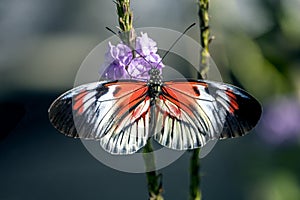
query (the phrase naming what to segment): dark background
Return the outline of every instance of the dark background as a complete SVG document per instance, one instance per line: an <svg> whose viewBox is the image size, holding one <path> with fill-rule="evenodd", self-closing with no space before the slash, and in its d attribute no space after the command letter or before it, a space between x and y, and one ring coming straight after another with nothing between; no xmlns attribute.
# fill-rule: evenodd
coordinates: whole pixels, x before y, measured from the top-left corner
<svg viewBox="0 0 300 200"><path fill-rule="evenodd" d="M41 0L0 0L0 132L0 200L33 199L147 199L146 178L144 174L132 174L120 172L103 165L90 155L79 140L68 138L57 132L49 123L47 110L52 101L64 91L72 87L79 66L88 53L101 41L111 36L111 33L105 30L105 26L117 27L115 7L113 1ZM211 54L225 81L243 87L260 100L264 108L264 113L258 127L248 135L242 138L220 141L209 155L201 160L201 186L204 199L244 199L283 200L300 198L300 165L299 154L300 110L299 101L300 27L299 0L280 1L276 0L232 0L228 1L214 0L211 4L210 12L211 18L211 32L216 38L211 45ZM195 1L178 0L152 1L141 0L131 2L135 18L134 23L135 27L157 26L182 31L193 22L197 21L197 6ZM185 153L183 157L161 171L164 176L165 199L188 199L188 168L190 153ZM198 29L194 28L187 33L198 42Z"/></svg>

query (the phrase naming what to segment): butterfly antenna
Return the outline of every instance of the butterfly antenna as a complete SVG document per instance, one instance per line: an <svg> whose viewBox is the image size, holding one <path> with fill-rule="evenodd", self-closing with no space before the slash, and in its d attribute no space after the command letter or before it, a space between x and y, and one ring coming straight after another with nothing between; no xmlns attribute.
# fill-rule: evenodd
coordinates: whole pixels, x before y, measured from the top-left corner
<svg viewBox="0 0 300 200"><path fill-rule="evenodd" d="M113 33L113 34L118 36L119 35L110 28L108 27L104 27L110 32Z"/></svg>
<svg viewBox="0 0 300 200"><path fill-rule="evenodd" d="M184 32L176 39L167 51L162 57L160 61L156 66L156 69L157 67L164 59L169 53L170 51L176 44L184 35L187 31L193 27L196 23L194 23L192 24L186 28Z"/></svg>

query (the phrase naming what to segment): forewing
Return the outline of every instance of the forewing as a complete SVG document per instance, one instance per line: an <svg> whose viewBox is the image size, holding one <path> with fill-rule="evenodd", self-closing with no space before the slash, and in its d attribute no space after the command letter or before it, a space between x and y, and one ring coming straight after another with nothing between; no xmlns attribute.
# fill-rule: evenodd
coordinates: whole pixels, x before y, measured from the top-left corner
<svg viewBox="0 0 300 200"><path fill-rule="evenodd" d="M91 83L79 86L73 89L68 91L55 100L49 109L49 117L52 124L61 132L68 136L79 138L99 140L102 147L109 152L113 154L128 154L133 153L145 145L148 135L148 124L146 123L149 119L149 99L147 94L148 88L145 82L133 81L127 81L119 81L107 82L107 81ZM143 128L136 128L142 126L143 124Z"/></svg>
<svg viewBox="0 0 300 200"><path fill-rule="evenodd" d="M190 81L177 81L167 82L162 86L162 90L157 102L156 114L158 122L155 138L159 143L170 148L179 150L192 149L204 146L208 140L240 136L245 134L253 128L259 120L261 113L261 106L253 97L244 91L236 87L226 84L214 82L189 80Z"/></svg>
<svg viewBox="0 0 300 200"><path fill-rule="evenodd" d="M216 100L222 109L222 112L226 113L226 117L223 126L222 131L220 135L220 139L230 138L242 136L246 134L255 127L258 122L260 118L262 113L262 109L261 105L255 98L245 91L237 87L228 84L213 82L208 82L211 89L209 90Z"/></svg>

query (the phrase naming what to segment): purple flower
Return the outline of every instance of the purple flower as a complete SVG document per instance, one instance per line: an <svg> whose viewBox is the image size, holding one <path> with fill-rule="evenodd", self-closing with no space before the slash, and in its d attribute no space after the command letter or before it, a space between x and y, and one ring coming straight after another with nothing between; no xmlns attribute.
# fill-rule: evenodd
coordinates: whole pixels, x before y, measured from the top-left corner
<svg viewBox="0 0 300 200"><path fill-rule="evenodd" d="M258 128L264 140L265 140L269 143L275 144L279 144L285 142L297 140L300 135L300 103L298 99L294 98L283 98L273 102L267 106L263 114L261 122Z"/></svg>
<svg viewBox="0 0 300 200"><path fill-rule="evenodd" d="M141 33L141 35L136 38L135 52L126 45L124 43L120 43L115 46L109 42L107 54L106 52L105 57L105 62L104 64L105 70L102 76L103 78L112 80L123 79L131 79L145 80L149 79L148 71L153 67L157 67L161 71L164 64L160 62L161 58L157 53L157 45L155 41L148 37L147 33Z"/></svg>
<svg viewBox="0 0 300 200"><path fill-rule="evenodd" d="M145 56L148 56L152 54L157 52L158 48L157 50L156 44L157 45L155 41L154 41L150 38L149 38L147 33L142 33L141 31L141 36L136 38L136 50L141 54Z"/></svg>

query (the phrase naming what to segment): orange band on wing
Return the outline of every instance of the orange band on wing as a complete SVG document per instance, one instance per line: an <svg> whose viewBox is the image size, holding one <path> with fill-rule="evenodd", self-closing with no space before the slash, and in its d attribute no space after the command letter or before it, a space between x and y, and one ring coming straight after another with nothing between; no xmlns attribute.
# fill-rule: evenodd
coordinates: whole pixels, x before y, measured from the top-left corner
<svg viewBox="0 0 300 200"><path fill-rule="evenodd" d="M141 88L135 91L130 93L128 97L120 99L120 100L116 102L116 107L120 108L116 116L118 119L131 109L138 105L140 101L144 98L148 90L148 86L143 87L145 88ZM134 113L135 111L135 117L139 117L137 115L142 113L137 112L136 109L140 109L136 107ZM149 97L146 97L146 99L144 101L148 100Z"/></svg>
<svg viewBox="0 0 300 200"><path fill-rule="evenodd" d="M206 88L208 87L207 83L201 82L191 82L187 81L183 82L179 82L173 81L175 82L169 81L171 82L165 82L165 85L170 87L172 88L176 88L177 91L180 91L187 95L192 97L197 98L200 96L201 96L201 92L199 86Z"/></svg>
<svg viewBox="0 0 300 200"><path fill-rule="evenodd" d="M168 101L173 104L168 104L169 109L171 109L172 115L177 116L175 117L181 118L181 109L184 109L186 113L192 116L193 115L194 115L190 109L187 109L188 105L192 107L194 99L189 96L182 94L182 93L170 88L171 87L162 87L162 89L163 93L168 94L163 96L161 94L160 99L167 102Z"/></svg>
<svg viewBox="0 0 300 200"><path fill-rule="evenodd" d="M227 89L225 92L225 93L229 98L229 106L230 104L229 108L229 112L232 113L234 113L234 111L239 109L239 106L237 102L236 101L237 98L236 97L233 93L232 91Z"/></svg>
<svg viewBox="0 0 300 200"><path fill-rule="evenodd" d="M84 96L89 92L87 91L83 91L83 92L76 96L74 100L75 100L75 104L73 106L73 110L75 110L79 113L77 114L82 114L84 110L83 102L84 98Z"/></svg>
<svg viewBox="0 0 300 200"><path fill-rule="evenodd" d="M139 92L139 94L137 94L138 96L141 92L142 93L147 89L146 85L147 87L146 83L142 82L129 82L121 81L116 83L114 82L105 84L105 86L109 87L110 86L116 86L115 91L113 93L114 97L117 98L118 98L127 94L132 93L135 91ZM141 89L143 90L140 90Z"/></svg>

